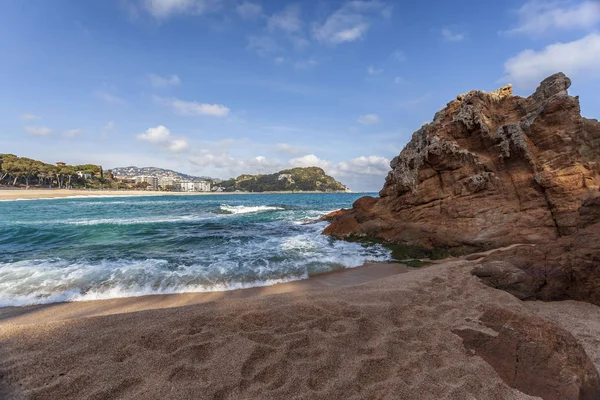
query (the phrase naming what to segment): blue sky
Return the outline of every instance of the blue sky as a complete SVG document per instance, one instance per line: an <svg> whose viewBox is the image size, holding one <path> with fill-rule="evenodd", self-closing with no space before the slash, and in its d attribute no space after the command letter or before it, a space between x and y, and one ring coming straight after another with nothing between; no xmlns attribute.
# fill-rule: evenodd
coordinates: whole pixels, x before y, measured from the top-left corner
<svg viewBox="0 0 600 400"><path fill-rule="evenodd" d="M600 3L596 1L556 0L456 1L305 1L301 2L224 0L3 0L0 6L0 150L49 162L98 163L107 168L131 165L165 167L188 173L226 178L243 173L268 173L292 166L318 165L355 190L380 190L390 162L417 129L457 95L472 89L492 90L511 81L517 94L529 95L543 77L562 70L573 79L572 93L580 96L584 116L597 118L600 101Z"/></svg>

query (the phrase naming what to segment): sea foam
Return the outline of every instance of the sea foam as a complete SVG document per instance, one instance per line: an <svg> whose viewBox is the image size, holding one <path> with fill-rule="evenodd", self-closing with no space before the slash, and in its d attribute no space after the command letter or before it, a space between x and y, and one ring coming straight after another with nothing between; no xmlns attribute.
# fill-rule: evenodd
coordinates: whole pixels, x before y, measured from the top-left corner
<svg viewBox="0 0 600 400"><path fill-rule="evenodd" d="M241 205L235 206L225 205L221 205L220 208L223 211L232 214L239 214L256 213L261 212L272 211L285 210L285 207L273 206L262 206L264 205L256 206L247 206Z"/></svg>

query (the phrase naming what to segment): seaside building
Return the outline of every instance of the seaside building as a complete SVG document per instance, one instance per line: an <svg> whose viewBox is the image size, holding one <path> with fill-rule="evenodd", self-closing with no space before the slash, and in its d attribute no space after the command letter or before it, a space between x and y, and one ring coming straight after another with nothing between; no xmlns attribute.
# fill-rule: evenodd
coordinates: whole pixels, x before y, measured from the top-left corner
<svg viewBox="0 0 600 400"><path fill-rule="evenodd" d="M147 182L149 185L147 189L150 190L158 190L158 178L153 176L139 176L135 178L136 185L138 183Z"/></svg>
<svg viewBox="0 0 600 400"><path fill-rule="evenodd" d="M198 191L205 192L210 192L211 190L211 186L210 182L206 181L200 181L202 182L197 182Z"/></svg>
<svg viewBox="0 0 600 400"><path fill-rule="evenodd" d="M211 190L211 186L210 182L205 181L195 182L187 181L185 181L180 183L181 190L187 192L210 192Z"/></svg>
<svg viewBox="0 0 600 400"><path fill-rule="evenodd" d="M194 190L194 182L186 181L182 181L184 182L180 182L180 187L181 191L188 192L193 192Z"/></svg>
<svg viewBox="0 0 600 400"><path fill-rule="evenodd" d="M161 177L159 181L159 186L163 188L163 189L169 186L178 186L178 182L174 179L170 177Z"/></svg>
<svg viewBox="0 0 600 400"><path fill-rule="evenodd" d="M79 178L90 179L92 178L92 174L88 173L84 173L83 171L78 171L76 172Z"/></svg>

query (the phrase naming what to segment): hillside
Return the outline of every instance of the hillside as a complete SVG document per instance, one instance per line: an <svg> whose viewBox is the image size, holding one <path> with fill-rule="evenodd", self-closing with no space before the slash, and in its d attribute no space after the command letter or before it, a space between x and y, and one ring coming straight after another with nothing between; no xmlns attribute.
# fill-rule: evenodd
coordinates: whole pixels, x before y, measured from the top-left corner
<svg viewBox="0 0 600 400"><path fill-rule="evenodd" d="M115 177L126 178L133 178L137 176L154 176L158 178L170 178L175 180L188 181L198 181L209 180L215 182L219 182L219 180L208 177L189 175L171 170L154 167L143 167L130 166L126 167L118 167L111 170Z"/></svg>
<svg viewBox="0 0 600 400"><path fill-rule="evenodd" d="M105 183L103 171L101 166L92 164L74 165L67 165L59 161L55 165L42 162L38 160L18 156L11 154L0 154L0 186L9 186L16 187L23 186L27 187L31 186L50 187L56 186L60 188L65 187L85 187L89 188L96 187Z"/></svg>
<svg viewBox="0 0 600 400"><path fill-rule="evenodd" d="M350 191L347 187L330 176L326 175L322 168L314 167L308 167L306 168L294 168L280 171L276 173L263 175L249 175L245 174L222 182L221 185L225 191L234 191L236 190L254 192L277 191L310 191L333 192L345 192Z"/></svg>

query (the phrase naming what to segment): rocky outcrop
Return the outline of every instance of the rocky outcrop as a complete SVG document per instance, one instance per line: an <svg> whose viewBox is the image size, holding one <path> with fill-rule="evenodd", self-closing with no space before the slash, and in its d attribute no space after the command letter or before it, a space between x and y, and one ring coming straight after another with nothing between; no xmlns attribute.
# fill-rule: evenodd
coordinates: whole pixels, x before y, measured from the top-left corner
<svg viewBox="0 0 600 400"><path fill-rule="evenodd" d="M517 243L543 243L569 235L599 220L598 216L589 211L597 200L600 183L600 122L581 118L578 98L567 95L570 81L563 73L546 78L530 97L524 98L513 95L511 85L492 92L472 91L459 96L435 115L434 120L414 133L412 139L391 163L391 169L379 198L361 198L349 209L330 217L331 223L323 233L342 238L360 236L428 248L445 248L457 253L463 253L494 248Z"/></svg>
<svg viewBox="0 0 600 400"><path fill-rule="evenodd" d="M600 306L600 224L596 223L585 228L572 235L563 237L554 242L530 247L519 246L500 252L494 253L478 261L472 273L481 278L483 282L493 287L504 290L523 300L539 300L548 301L569 299L589 302Z"/></svg>
<svg viewBox="0 0 600 400"><path fill-rule="evenodd" d="M469 328L452 331L461 337L466 348L472 351L473 355L482 357L508 385L532 396L540 397L545 400L561 400L568 399L591 400L600 398L600 378L594 365L582 347L570 333L547 320L498 308L488 308L480 318L480 322L494 334Z"/></svg>

